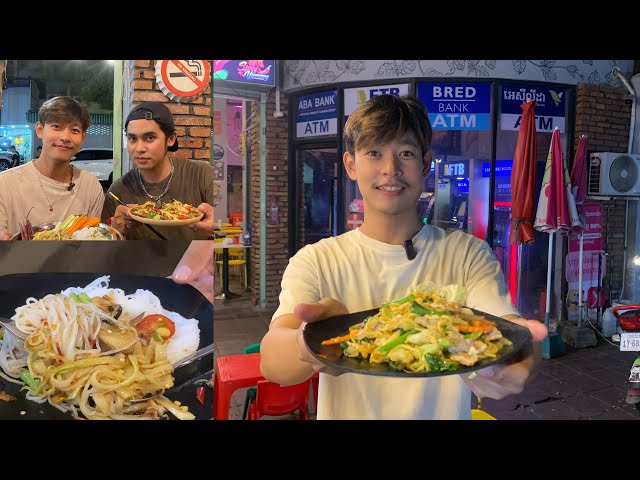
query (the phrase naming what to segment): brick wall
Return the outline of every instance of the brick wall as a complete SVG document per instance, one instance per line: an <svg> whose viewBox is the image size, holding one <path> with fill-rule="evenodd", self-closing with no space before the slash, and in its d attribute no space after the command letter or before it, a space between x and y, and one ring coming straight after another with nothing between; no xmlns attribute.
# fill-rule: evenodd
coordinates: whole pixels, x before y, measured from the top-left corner
<svg viewBox="0 0 640 480"><path fill-rule="evenodd" d="M178 102L167 98L157 85L155 79L155 60L136 60L134 71L134 105L144 101L156 101L166 103L173 115L180 149L175 152L171 156L210 161L210 152L212 117L211 105L212 101L210 84L201 95L191 102Z"/></svg>
<svg viewBox="0 0 640 480"><path fill-rule="evenodd" d="M266 225L266 294L267 308L277 307L282 276L288 263L288 121L286 116L279 119L272 117L275 110L275 93L270 93L267 99L266 124L266 214L268 220L271 199L275 196L279 212L279 225ZM247 143L249 147L251 171L250 182L250 218L253 223L253 240L250 259L251 284L253 303L258 305L260 298L260 231L260 101L251 101L251 123L248 127ZM287 97L282 95L280 101L280 111L287 112Z"/></svg>
<svg viewBox="0 0 640 480"><path fill-rule="evenodd" d="M576 123L574 152L581 135L587 135L587 151L627 152L631 111L631 105L627 105L624 100L628 92L624 87L616 88L605 85L577 84L576 111ZM619 297L622 284L624 250L625 222L625 200L616 200L596 202L586 201L603 204L605 221L604 228L604 238L605 251L609 253L607 268L607 275L604 279L605 294L610 295L609 301Z"/></svg>

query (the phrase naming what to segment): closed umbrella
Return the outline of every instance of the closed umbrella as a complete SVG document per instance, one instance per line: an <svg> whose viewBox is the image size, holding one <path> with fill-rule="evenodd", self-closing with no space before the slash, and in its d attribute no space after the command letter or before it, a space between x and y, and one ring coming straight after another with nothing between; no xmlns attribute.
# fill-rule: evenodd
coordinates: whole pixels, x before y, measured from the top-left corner
<svg viewBox="0 0 640 480"><path fill-rule="evenodd" d="M533 243L534 239L533 224L534 214L536 171L536 158L537 154L536 145L535 110L537 102L528 102L520 106L523 112L513 160L511 180L512 204L512 217L510 229L510 243L519 245Z"/></svg>
<svg viewBox="0 0 640 480"><path fill-rule="evenodd" d="M549 328L551 275L552 269L553 235L556 231L565 235L574 230L579 231L581 226L571 188L569 172L563 157L559 129L555 127L553 134L545 168L545 172L540 193L534 228L538 230L549 234L548 261L546 296L545 325Z"/></svg>
<svg viewBox="0 0 640 480"><path fill-rule="evenodd" d="M513 160L511 180L512 206L509 242L518 246L517 290L515 296L516 305L519 305L521 293L521 278L522 244L533 243L534 239L533 223L534 215L537 152L536 145L535 110L537 102L528 101L520 106L523 112Z"/></svg>
<svg viewBox="0 0 640 480"><path fill-rule="evenodd" d="M582 135L579 141L571 171L570 178L573 196L577 205L583 203L586 195L587 183L586 154L586 136ZM580 327L582 322L583 314L582 296L583 292L582 286L583 274L583 255L584 241L582 228L578 233L579 241L579 286L578 290L579 300L578 304L579 308L578 327ZM581 226L584 227L584 219Z"/></svg>

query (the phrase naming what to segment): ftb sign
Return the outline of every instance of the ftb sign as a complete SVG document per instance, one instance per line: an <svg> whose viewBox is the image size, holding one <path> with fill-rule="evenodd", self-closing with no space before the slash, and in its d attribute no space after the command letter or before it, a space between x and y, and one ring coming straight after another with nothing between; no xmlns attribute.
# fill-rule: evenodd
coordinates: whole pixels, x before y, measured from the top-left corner
<svg viewBox="0 0 640 480"><path fill-rule="evenodd" d="M296 130L297 138L303 138L337 134L337 113L336 100L337 92L335 90L326 92L298 97L296 101Z"/></svg>

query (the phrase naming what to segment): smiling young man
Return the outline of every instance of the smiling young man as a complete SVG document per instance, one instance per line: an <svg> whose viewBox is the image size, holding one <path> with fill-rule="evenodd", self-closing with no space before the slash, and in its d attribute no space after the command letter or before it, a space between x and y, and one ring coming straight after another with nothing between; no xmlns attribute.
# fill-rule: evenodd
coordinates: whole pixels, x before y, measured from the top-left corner
<svg viewBox="0 0 640 480"><path fill-rule="evenodd" d="M420 225L416 206L431 165L431 129L425 107L415 99L384 95L373 98L360 107L349 117L344 130L344 164L349 177L357 182L364 201L365 222L359 229L306 246L291 258L283 276L279 307L261 344L261 371L268 380L285 385L301 383L316 371L321 371L317 419L471 419L471 392L482 397L500 398L522 390L539 359L539 352L508 366L491 366L471 376L451 375L429 378L406 378L348 373L343 375L315 360L304 344L302 333L304 323L319 321L335 315L378 308L384 303L405 296L409 290L429 281L441 286L455 284L464 286L468 290L467 306L519 323L531 329L534 340L539 341L546 336L546 327L540 322L520 319L512 306L499 263L486 243L462 231L450 233L430 225ZM411 255L405 250L404 242L410 240L416 255Z"/></svg>
<svg viewBox="0 0 640 480"><path fill-rule="evenodd" d="M70 160L80 148L85 139L91 121L90 114L84 106L71 97L61 96L46 101L39 110L36 126L36 134L42 141L42 150L39 157L31 162L0 173L0 239L5 240L18 232L27 214L32 225L36 225L65 219L71 214L86 214L91 217L101 215L104 199L103 190L97 178L90 172L72 167Z"/></svg>
<svg viewBox="0 0 640 480"><path fill-rule="evenodd" d="M123 202L129 205L141 205L148 201L159 202L169 202L176 200L206 210L206 206L213 205L213 168L208 162L172 157L168 153L178 151L178 143L173 116L167 106L159 102L144 102L130 111L125 123L126 141L129 157L134 167L122 177L114 182L109 189ZM127 239L159 239L151 230L143 227L128 216L126 207L119 204L107 193L102 214L103 222L112 216L112 225L123 233ZM213 232L203 229L197 229L186 227L172 227L154 226L155 229L167 239L206 239Z"/></svg>

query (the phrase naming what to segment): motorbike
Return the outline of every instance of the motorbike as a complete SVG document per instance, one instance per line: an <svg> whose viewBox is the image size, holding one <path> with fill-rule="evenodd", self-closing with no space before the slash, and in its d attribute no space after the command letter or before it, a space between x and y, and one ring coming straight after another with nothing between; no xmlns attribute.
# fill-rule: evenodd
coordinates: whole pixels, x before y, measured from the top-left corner
<svg viewBox="0 0 640 480"><path fill-rule="evenodd" d="M620 336L620 349L627 351L640 350L640 304L632 304L630 305L618 305L612 309L612 313L616 318L622 332ZM635 359L632 365L630 371L627 394L625 401L628 404L633 404L640 413L640 356Z"/></svg>

